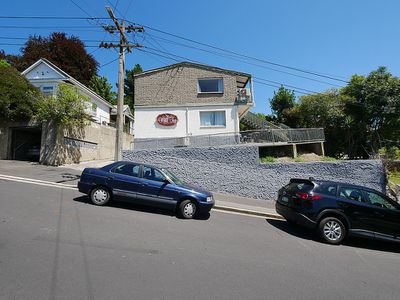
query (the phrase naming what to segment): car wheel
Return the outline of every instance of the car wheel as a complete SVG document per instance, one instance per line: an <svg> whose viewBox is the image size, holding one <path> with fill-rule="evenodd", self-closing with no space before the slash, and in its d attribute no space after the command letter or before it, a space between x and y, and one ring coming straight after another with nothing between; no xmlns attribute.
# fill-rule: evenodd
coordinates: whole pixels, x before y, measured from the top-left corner
<svg viewBox="0 0 400 300"><path fill-rule="evenodd" d="M185 219L191 219L196 215L197 211L197 207L195 202L191 200L185 200L180 203L179 208L180 215Z"/></svg>
<svg viewBox="0 0 400 300"><path fill-rule="evenodd" d="M109 201L111 196L108 190L104 187L100 187L102 186L93 188L90 194L90 198L92 203L98 206L102 206L106 205Z"/></svg>
<svg viewBox="0 0 400 300"><path fill-rule="evenodd" d="M328 217L324 219L319 223L319 232L321 236L322 239L327 243L335 245L339 245L342 242L346 235L346 228L342 222L338 219L334 217Z"/></svg>

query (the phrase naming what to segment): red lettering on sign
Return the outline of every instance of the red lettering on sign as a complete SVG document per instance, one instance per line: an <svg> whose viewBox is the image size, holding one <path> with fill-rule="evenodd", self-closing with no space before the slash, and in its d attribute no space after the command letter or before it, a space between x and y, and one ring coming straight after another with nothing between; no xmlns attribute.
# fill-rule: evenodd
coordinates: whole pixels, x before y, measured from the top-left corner
<svg viewBox="0 0 400 300"><path fill-rule="evenodd" d="M178 120L177 116L173 114L164 113L157 116L157 119L156 119L159 124L165 126L172 126L177 124Z"/></svg>

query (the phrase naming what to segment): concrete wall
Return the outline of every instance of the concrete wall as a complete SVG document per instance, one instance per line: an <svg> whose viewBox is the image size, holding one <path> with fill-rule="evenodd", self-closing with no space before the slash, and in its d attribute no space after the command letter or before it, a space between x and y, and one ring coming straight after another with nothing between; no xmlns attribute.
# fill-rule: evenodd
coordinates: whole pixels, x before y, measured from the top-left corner
<svg viewBox="0 0 400 300"><path fill-rule="evenodd" d="M236 78L235 76L219 72L208 70L194 66L183 66L147 74L139 75L135 77L135 106L152 105L156 106L163 105L167 105L208 104L215 104L228 103L233 104L237 95ZM198 94L198 79L203 78L223 78L224 88L224 93L218 94Z"/></svg>
<svg viewBox="0 0 400 300"><path fill-rule="evenodd" d="M93 160L101 160L114 159L115 149L116 129L112 127L100 125L92 122L91 124L82 128L66 129L49 124L44 124L42 131L42 142L40 162L44 164L53 165L76 163ZM123 149L130 149L133 136L123 132Z"/></svg>
<svg viewBox="0 0 400 300"><path fill-rule="evenodd" d="M168 168L185 181L208 189L215 192L223 192L237 195L275 201L278 189L289 182L290 178L307 178L311 176L317 179L332 180L362 185L385 192L385 173L382 163L376 160L300 163L258 164L258 146L249 146L236 146L209 148L191 148L123 151L123 159L155 165Z"/></svg>

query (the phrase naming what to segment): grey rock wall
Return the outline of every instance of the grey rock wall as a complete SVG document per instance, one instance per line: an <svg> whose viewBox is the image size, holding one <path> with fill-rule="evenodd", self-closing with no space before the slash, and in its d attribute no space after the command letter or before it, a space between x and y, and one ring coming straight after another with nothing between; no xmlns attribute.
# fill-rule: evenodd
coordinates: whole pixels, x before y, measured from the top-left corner
<svg viewBox="0 0 400 300"><path fill-rule="evenodd" d="M270 200L275 200L279 188L288 183L291 178L307 178L311 176L317 179L340 181L369 187L385 192L385 173L382 163L376 160L343 161L333 162L291 163L258 164L258 147L247 145L245 146L237 146L206 148L191 148L123 151L124 160L140 162L168 168L186 182L203 187L211 191L229 193L241 196Z"/></svg>

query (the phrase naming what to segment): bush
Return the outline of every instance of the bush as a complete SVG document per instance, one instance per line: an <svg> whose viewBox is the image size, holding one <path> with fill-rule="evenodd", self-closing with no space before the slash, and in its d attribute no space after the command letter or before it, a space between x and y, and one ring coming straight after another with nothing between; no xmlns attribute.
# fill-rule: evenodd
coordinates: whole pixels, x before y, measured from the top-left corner
<svg viewBox="0 0 400 300"><path fill-rule="evenodd" d="M269 156L264 157L260 158L260 162L263 163L273 163L277 162L277 159L275 157Z"/></svg>
<svg viewBox="0 0 400 300"><path fill-rule="evenodd" d="M400 158L400 149L396 146L392 146L390 147L384 147L379 149L379 155L382 157L380 158L391 160L399 160Z"/></svg>

